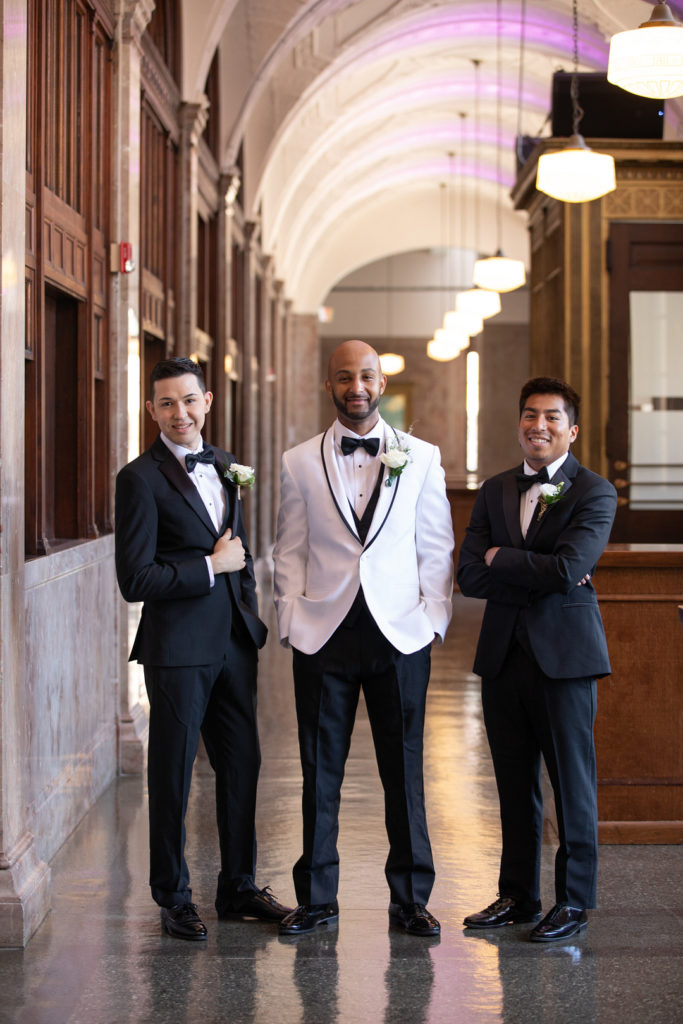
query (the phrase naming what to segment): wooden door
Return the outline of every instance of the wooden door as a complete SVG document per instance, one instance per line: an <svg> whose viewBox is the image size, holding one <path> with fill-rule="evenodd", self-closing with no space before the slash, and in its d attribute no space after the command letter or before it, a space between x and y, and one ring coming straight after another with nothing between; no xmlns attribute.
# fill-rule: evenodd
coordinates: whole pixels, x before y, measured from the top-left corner
<svg viewBox="0 0 683 1024"><path fill-rule="evenodd" d="M607 444L611 479L618 491L618 508L611 539L617 542L644 543L683 543L683 223L613 223L610 228L608 266L610 277L610 399Z"/></svg>

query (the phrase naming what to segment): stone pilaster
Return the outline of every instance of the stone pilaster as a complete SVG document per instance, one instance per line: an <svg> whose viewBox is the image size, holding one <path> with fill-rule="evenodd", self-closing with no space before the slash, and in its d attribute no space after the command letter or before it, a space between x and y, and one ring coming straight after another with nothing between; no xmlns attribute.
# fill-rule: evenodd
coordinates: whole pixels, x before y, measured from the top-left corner
<svg viewBox="0 0 683 1024"><path fill-rule="evenodd" d="M0 376L3 384L0 399L0 548L0 947L24 947L48 911L50 902L50 869L41 858L27 823L27 799L26 792L27 760L25 714L26 670L24 554L24 424L23 409L24 385L24 345L16 342L25 336L25 301L24 292L26 179L24 154L26 150L26 114L24 105L15 98L25 94L27 47L27 12L24 0L6 0L2 6L0 27L2 51L0 101L0 242L2 257L2 302L0 306Z"/></svg>
<svg viewBox="0 0 683 1024"><path fill-rule="evenodd" d="M114 99L115 151L117 157L113 171L113 193L115 205L112 216L112 243L116 248L123 240L132 243L135 269L127 274L113 273L111 294L112 350L112 464L115 472L140 452L140 410L139 406L141 355L141 300L139 250L140 241L141 93L142 37L155 7L154 0L123 0L117 11L116 43L118 55ZM119 640L119 769L126 774L142 772L147 734L147 716L141 700L145 691L140 666L128 664L128 655L138 614L117 595L117 633Z"/></svg>
<svg viewBox="0 0 683 1024"><path fill-rule="evenodd" d="M197 207L199 188L199 167L198 144L208 119L208 100L203 96L200 103L181 103L179 120L181 134L180 143L180 213L179 234L176 250L180 257L178 303L178 317L179 333L176 342L176 355L189 356L194 350L194 334L197 323L198 218Z"/></svg>
<svg viewBox="0 0 683 1024"><path fill-rule="evenodd" d="M252 221L247 221L244 226L245 265L243 307L244 311L244 328L242 368L243 409L241 450L243 463L256 466L258 458L258 431L257 414L259 403L259 363L256 344L256 242L258 225ZM257 524L255 512L255 502L249 502L246 507L247 526L250 543L255 544L257 537Z"/></svg>

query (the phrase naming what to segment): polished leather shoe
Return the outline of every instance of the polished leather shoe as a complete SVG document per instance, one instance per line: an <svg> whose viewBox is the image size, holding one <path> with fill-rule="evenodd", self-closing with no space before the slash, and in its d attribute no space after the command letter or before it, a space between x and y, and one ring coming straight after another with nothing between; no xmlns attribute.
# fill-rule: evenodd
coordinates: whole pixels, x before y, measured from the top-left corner
<svg viewBox="0 0 683 1024"><path fill-rule="evenodd" d="M540 908L534 904L526 904L508 897L500 897L480 912L469 915L464 919L463 924L470 928L495 928L510 924L535 922L540 920L541 916Z"/></svg>
<svg viewBox="0 0 683 1024"><path fill-rule="evenodd" d="M192 902L180 905L176 905L170 908L161 907L161 921L167 933L173 937L193 941L205 940L207 936L207 930L197 913L197 907Z"/></svg>
<svg viewBox="0 0 683 1024"><path fill-rule="evenodd" d="M529 937L531 941L544 942L563 940L576 934L587 927L587 915L585 910L557 903L544 918L531 932Z"/></svg>
<svg viewBox="0 0 683 1024"><path fill-rule="evenodd" d="M330 923L337 920L339 911L338 904L336 900L332 903L319 905L299 905L279 923L279 935L296 935L313 931L318 925Z"/></svg>
<svg viewBox="0 0 683 1024"><path fill-rule="evenodd" d="M434 918L424 905L416 903L403 904L389 903L389 918L391 923L401 928L408 934L426 937L438 936L441 930L439 922Z"/></svg>
<svg viewBox="0 0 683 1024"><path fill-rule="evenodd" d="M254 890L245 894L238 906L219 906L217 900L216 907L219 919L238 918L256 918L263 921L272 922L278 922L291 913L293 908L280 904L267 886L261 890Z"/></svg>

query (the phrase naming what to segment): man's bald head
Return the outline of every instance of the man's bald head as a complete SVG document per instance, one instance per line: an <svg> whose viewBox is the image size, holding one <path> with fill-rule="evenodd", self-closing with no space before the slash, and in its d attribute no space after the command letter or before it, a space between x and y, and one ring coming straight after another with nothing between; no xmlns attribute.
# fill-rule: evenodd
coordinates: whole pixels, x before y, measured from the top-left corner
<svg viewBox="0 0 683 1024"><path fill-rule="evenodd" d="M378 353L369 344L357 339L353 339L342 343L333 350L328 365L328 375L325 385L337 409L340 422L359 435L367 433L377 423L379 399L386 386L386 378L382 373Z"/></svg>

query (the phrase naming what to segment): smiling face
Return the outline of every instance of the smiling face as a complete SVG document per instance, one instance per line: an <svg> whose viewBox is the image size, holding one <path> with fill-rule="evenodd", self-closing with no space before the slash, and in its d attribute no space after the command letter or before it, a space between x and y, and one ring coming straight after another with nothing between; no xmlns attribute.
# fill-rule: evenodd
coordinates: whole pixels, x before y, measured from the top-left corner
<svg viewBox="0 0 683 1024"><path fill-rule="evenodd" d="M336 348L331 356L325 386L337 409L340 422L359 435L367 433L377 423L379 399L386 387L386 378L382 373L378 356L375 350L361 340L346 341Z"/></svg>
<svg viewBox="0 0 683 1024"><path fill-rule="evenodd" d="M518 436L519 442L529 466L537 470L554 462L567 452L578 434L578 424L571 425L563 397L558 394L530 394L526 400L521 413Z"/></svg>
<svg viewBox="0 0 683 1024"><path fill-rule="evenodd" d="M166 438L174 443L193 451L198 447L204 422L212 402L212 392L203 392L197 377L190 373L179 376L166 378L153 382L153 401L146 401L146 408Z"/></svg>

